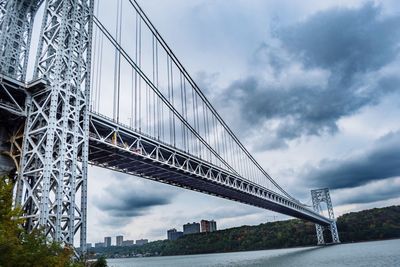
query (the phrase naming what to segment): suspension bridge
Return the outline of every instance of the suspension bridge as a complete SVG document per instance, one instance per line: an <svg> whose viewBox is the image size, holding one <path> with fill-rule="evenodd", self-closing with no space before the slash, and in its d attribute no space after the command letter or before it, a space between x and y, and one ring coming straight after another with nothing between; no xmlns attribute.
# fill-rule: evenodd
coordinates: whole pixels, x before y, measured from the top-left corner
<svg viewBox="0 0 400 267"><path fill-rule="evenodd" d="M23 207L26 230L43 228L51 239L74 245L76 235L84 252L86 244L87 222L87 184L88 166L92 165L244 203L316 223L318 244L324 244L323 230L330 229L333 243L340 243L328 189L312 190L313 209L302 203L281 187L252 156L220 116L172 51L135 0L107 0L0 0L0 147L2 154L0 161L1 172L15 172L15 204ZM328 217L321 213L321 202L327 203ZM34 32L34 25L41 25L39 34Z"/></svg>

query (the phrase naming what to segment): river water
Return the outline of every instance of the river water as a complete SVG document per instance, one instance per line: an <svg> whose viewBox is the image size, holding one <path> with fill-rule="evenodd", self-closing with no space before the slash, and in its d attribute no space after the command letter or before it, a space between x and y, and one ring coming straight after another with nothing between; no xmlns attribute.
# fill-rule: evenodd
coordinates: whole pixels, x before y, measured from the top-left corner
<svg viewBox="0 0 400 267"><path fill-rule="evenodd" d="M234 267L283 266L287 267L294 266L320 267L329 266L349 266L353 267L370 266L377 266L381 267L386 266L400 267L400 239L394 240L334 245L335 246L301 248L243 252L179 256L141 258L121 259L111 259L107 260L109 266L116 267L125 267L129 266L140 267L156 267L160 266L167 267L209 267Z"/></svg>

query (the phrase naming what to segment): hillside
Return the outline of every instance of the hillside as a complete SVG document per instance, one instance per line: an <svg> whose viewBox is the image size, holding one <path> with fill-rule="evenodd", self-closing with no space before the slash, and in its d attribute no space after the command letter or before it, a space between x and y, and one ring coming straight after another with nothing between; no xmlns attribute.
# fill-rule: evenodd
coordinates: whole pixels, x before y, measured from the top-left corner
<svg viewBox="0 0 400 267"><path fill-rule="evenodd" d="M136 254L151 255L177 255L211 253L256 250L283 248L305 246L311 246L316 244L315 228L315 224L296 219L291 220L267 223L256 226L245 226L218 231L210 233L202 233L185 236L175 241L156 241L140 247L136 246L130 247L114 247L91 251L105 254L109 257L131 256ZM400 206L393 206L384 208L378 208L356 212L349 213L342 216L338 217L337 224L341 241L344 242L353 242L368 241L395 238L400 238Z"/></svg>

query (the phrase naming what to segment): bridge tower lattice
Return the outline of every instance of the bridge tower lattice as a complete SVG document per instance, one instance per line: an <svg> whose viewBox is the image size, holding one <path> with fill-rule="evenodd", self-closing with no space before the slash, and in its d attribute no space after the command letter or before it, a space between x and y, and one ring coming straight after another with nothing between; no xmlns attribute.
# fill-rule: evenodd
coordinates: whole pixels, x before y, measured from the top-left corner
<svg viewBox="0 0 400 267"><path fill-rule="evenodd" d="M89 114L90 82L93 0L46 0L34 72L34 79L42 79L45 85L38 89L27 93L26 104L26 117L21 159L17 167L18 175L15 202L22 207L26 221L25 226L27 230L42 228L48 237L67 244L74 244L74 236L80 231L80 244L85 250L86 240L86 220ZM0 73L19 82L26 83L26 77L29 51L35 14L44 1L40 0L0 0Z"/></svg>
<svg viewBox="0 0 400 267"><path fill-rule="evenodd" d="M321 203L325 202L327 207L328 216L332 221L329 226L325 227L319 224L315 224L316 228L317 238L318 245L324 245L325 243L324 237L323 233L325 229L329 229L331 233L332 237L332 243L340 243L340 241L334 214L332 202L330 196L329 189L325 188L326 189L317 189L311 191L313 207L314 211L318 213L322 214L322 210Z"/></svg>

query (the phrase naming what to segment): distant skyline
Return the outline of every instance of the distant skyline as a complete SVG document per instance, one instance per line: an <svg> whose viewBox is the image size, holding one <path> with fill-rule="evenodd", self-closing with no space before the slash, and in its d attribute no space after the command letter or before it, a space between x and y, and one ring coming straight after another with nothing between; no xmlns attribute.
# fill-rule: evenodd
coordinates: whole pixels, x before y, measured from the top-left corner
<svg viewBox="0 0 400 267"><path fill-rule="evenodd" d="M216 109L257 160L276 181L291 194L311 205L310 189L324 187L330 188L336 216L347 212L396 204L400 204L400 78L400 7L397 1L328 0L324 1L258 0L168 0L137 0L174 52ZM218 220L218 229L246 225L253 225L276 219L289 218L283 215L238 203L90 166L88 194L88 243L100 242L106 236L124 235L124 239L166 239L166 231L176 226L203 219Z"/></svg>

